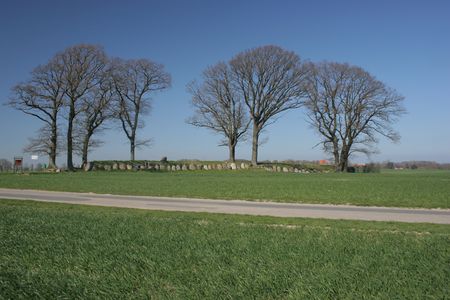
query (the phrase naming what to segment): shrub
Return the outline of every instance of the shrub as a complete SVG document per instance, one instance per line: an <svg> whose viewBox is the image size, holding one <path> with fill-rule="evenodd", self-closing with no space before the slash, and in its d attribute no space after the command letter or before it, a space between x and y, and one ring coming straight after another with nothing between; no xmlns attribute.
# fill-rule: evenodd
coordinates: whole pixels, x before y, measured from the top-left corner
<svg viewBox="0 0 450 300"><path fill-rule="evenodd" d="M373 163L370 163L363 166L362 172L365 173L376 173L380 172L380 167L377 165Z"/></svg>

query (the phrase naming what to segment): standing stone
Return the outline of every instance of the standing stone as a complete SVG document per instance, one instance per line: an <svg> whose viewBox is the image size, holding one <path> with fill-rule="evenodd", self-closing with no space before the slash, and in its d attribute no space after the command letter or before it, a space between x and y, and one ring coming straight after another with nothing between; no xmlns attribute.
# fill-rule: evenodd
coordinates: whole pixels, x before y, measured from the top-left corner
<svg viewBox="0 0 450 300"><path fill-rule="evenodd" d="M181 166L180 165L176 165L176 171L180 171L181 170Z"/></svg>
<svg viewBox="0 0 450 300"><path fill-rule="evenodd" d="M188 166L184 164L183 164L181 168L184 172L185 171L188 170Z"/></svg>
<svg viewBox="0 0 450 300"><path fill-rule="evenodd" d="M91 171L93 167L93 164L91 162L87 162L84 166L84 171Z"/></svg>
<svg viewBox="0 0 450 300"><path fill-rule="evenodd" d="M173 170L171 171L176 171L177 170L177 166L173 165L172 165L171 169Z"/></svg>
<svg viewBox="0 0 450 300"><path fill-rule="evenodd" d="M117 163L113 163L112 168L113 170L117 170L118 168L118 164Z"/></svg>
<svg viewBox="0 0 450 300"><path fill-rule="evenodd" d="M133 169L133 165L129 164L127 164L126 167L127 170L132 170Z"/></svg>
<svg viewBox="0 0 450 300"><path fill-rule="evenodd" d="M155 170L160 170L160 165L158 164L155 165Z"/></svg>
<svg viewBox="0 0 450 300"><path fill-rule="evenodd" d="M236 170L237 168L236 163L232 163L231 162L230 167L232 170Z"/></svg>
<svg viewBox="0 0 450 300"><path fill-rule="evenodd" d="M281 172L282 170L283 169L279 166L277 166L276 169L277 172Z"/></svg>
<svg viewBox="0 0 450 300"><path fill-rule="evenodd" d="M283 167L282 171L285 172L289 172L288 168L287 167Z"/></svg>
<svg viewBox="0 0 450 300"><path fill-rule="evenodd" d="M217 164L216 168L219 170L222 170L222 164Z"/></svg>
<svg viewBox="0 0 450 300"><path fill-rule="evenodd" d="M104 165L104 170L107 171L111 171L111 165Z"/></svg>
<svg viewBox="0 0 450 300"><path fill-rule="evenodd" d="M190 164L189 166L189 170L196 170L196 168L194 164Z"/></svg>
<svg viewBox="0 0 450 300"><path fill-rule="evenodd" d="M126 168L126 164L124 163L119 163L119 169L121 170L125 170Z"/></svg>

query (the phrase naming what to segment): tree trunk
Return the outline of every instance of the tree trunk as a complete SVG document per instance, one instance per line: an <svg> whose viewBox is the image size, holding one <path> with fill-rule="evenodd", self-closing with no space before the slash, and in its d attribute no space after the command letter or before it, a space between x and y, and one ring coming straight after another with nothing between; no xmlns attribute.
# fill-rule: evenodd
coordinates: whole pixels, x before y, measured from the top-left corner
<svg viewBox="0 0 450 300"><path fill-rule="evenodd" d="M135 138L131 138L133 139L130 139L130 160L133 161L135 160Z"/></svg>
<svg viewBox="0 0 450 300"><path fill-rule="evenodd" d="M340 162L339 155L338 153L334 153L334 159L335 171L337 172L341 172Z"/></svg>
<svg viewBox="0 0 450 300"><path fill-rule="evenodd" d="M57 129L56 125L53 125L52 127L51 140L50 150L49 159L49 168L56 168L56 162L57 144Z"/></svg>
<svg viewBox="0 0 450 300"><path fill-rule="evenodd" d="M235 162L235 150L236 144L234 143L229 143L229 161L231 162Z"/></svg>
<svg viewBox="0 0 450 300"><path fill-rule="evenodd" d="M257 166L258 150L259 136L260 130L259 132L259 127L254 121L253 125L252 142L252 158L251 162L253 166Z"/></svg>
<svg viewBox="0 0 450 300"><path fill-rule="evenodd" d="M340 164L339 149L339 145L335 137L333 140L333 154L334 158L335 172L340 172Z"/></svg>
<svg viewBox="0 0 450 300"><path fill-rule="evenodd" d="M89 143L90 139L90 135L88 133L83 140L82 157L82 165L83 167L87 164L88 160Z"/></svg>
<svg viewBox="0 0 450 300"><path fill-rule="evenodd" d="M344 163L342 160L339 164L338 169L339 172L346 172L346 167L345 169Z"/></svg>
<svg viewBox="0 0 450 300"><path fill-rule="evenodd" d="M348 170L348 162L349 154L347 149L346 147L341 151L340 164L340 171L343 172L347 172Z"/></svg>
<svg viewBox="0 0 450 300"><path fill-rule="evenodd" d="M73 164L73 139L72 135L73 127L73 121L75 117L75 108L73 102L70 106L69 118L68 119L67 140L67 169L71 171L75 170L74 169Z"/></svg>

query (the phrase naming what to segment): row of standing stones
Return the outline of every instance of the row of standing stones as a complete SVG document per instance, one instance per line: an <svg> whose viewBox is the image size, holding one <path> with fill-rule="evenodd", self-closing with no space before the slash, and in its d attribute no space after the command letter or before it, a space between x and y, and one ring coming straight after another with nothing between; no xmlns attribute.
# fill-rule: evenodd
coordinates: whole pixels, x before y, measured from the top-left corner
<svg viewBox="0 0 450 300"><path fill-rule="evenodd" d="M99 170L110 171L114 170L127 171L151 170L156 171L183 171L206 170L238 170L240 169L245 170L251 168L250 164L244 162L240 163L226 163L204 164L188 163L190 164L182 163L173 163L163 162L159 163L151 162L136 163L114 162L110 163L92 162L88 162L84 167L84 171L94 171ZM324 172L314 169L288 166L270 165L264 165L260 167L270 172L299 173L313 173Z"/></svg>

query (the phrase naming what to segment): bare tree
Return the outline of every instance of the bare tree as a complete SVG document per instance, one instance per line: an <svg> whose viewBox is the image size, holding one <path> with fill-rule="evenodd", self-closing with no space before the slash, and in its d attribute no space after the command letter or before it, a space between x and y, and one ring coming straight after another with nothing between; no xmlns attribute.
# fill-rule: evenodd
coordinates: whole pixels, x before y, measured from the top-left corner
<svg viewBox="0 0 450 300"><path fill-rule="evenodd" d="M78 119L75 123L74 132L74 139L76 142L74 146L75 151L81 154L82 162L83 167L88 161L88 153L92 148L100 146L103 143L97 139L93 139L94 134L99 133L104 127L105 121L112 119L114 115L112 104L114 94L114 90L111 78L109 72L104 72L98 86L93 87L80 101L80 111Z"/></svg>
<svg viewBox="0 0 450 300"><path fill-rule="evenodd" d="M220 63L203 71L203 83L199 86L193 82L187 87L192 96L192 103L196 110L194 116L187 121L192 125L209 129L224 136L221 146L228 146L229 150L229 160L235 163L235 149L238 142L244 135L248 128L250 123L245 113L243 104L238 95L232 82L232 77L229 66L223 63Z"/></svg>
<svg viewBox="0 0 450 300"><path fill-rule="evenodd" d="M35 117L45 123L38 137L31 140L28 150L40 153L45 153L49 155L49 168L56 168L56 159L59 141L58 136L58 118L63 102L64 85L63 80L64 68L53 58L45 65L39 66L32 71L30 80L24 83L18 84L12 89L13 95L8 104L12 107L27 114Z"/></svg>
<svg viewBox="0 0 450 300"><path fill-rule="evenodd" d="M6 159L0 159L0 172L5 171L7 171L12 170L13 166L13 163L10 161Z"/></svg>
<svg viewBox="0 0 450 300"><path fill-rule="evenodd" d="M301 99L304 94L303 83L307 74L307 70L303 66L297 54L287 51L277 46L264 46L242 52L233 58L230 63L234 78L241 95L248 109L253 126L252 139L252 164L257 165L259 138L261 131L267 126L276 121L276 116L283 112L291 109L298 108L302 105Z"/></svg>
<svg viewBox="0 0 450 300"><path fill-rule="evenodd" d="M149 95L157 91L163 90L170 87L171 79L169 74L164 71L163 65L155 63L146 59L130 60L115 59L113 63L113 79L115 90L118 100L117 109L117 113L121 126L127 137L130 143L130 159L135 161L135 148L147 144L150 140L137 140L137 129L141 128L145 125L139 116L149 114L150 108L150 100Z"/></svg>
<svg viewBox="0 0 450 300"><path fill-rule="evenodd" d="M68 48L62 52L57 54L55 58L64 68L64 76L63 80L65 88L65 101L68 108L67 122L67 166L68 170L74 170L73 161L73 131L75 118L82 110L81 99L87 95L94 87L98 86L107 63L107 58L102 47L93 45L80 44Z"/></svg>
<svg viewBox="0 0 450 300"><path fill-rule="evenodd" d="M54 139L52 138L53 134L52 128L48 126L44 126L38 130L36 136L29 138L29 143L24 147L23 151L26 153L45 155L51 157L59 155L64 146L61 142L59 131L58 129L57 134L57 143L56 148L53 144ZM50 158L49 168L55 168L56 166L54 162ZM55 153L53 153L53 149L57 149Z"/></svg>
<svg viewBox="0 0 450 300"><path fill-rule="evenodd" d="M369 154L373 151L373 147L377 142L377 136L383 136L393 141L397 141L399 137L398 133L393 130L392 125L405 111L402 105L403 97L395 91L376 79L370 74L359 67L330 62L324 62L316 64L310 64L311 75L308 80L307 89L308 94L306 103L307 115L311 124L322 137L321 143L325 151L330 152L334 158L336 171L346 172L350 155L356 152Z"/></svg>

